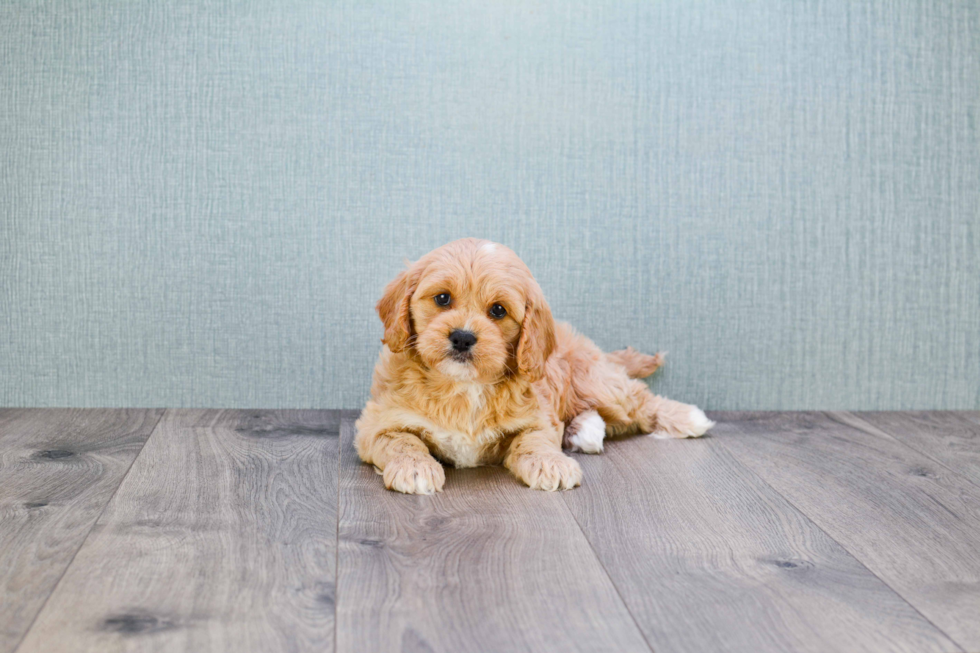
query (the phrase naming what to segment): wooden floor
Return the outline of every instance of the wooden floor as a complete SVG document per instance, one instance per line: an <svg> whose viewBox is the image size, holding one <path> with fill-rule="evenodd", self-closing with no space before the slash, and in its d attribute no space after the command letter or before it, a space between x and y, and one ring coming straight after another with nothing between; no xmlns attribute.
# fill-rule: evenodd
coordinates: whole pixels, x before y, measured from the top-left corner
<svg viewBox="0 0 980 653"><path fill-rule="evenodd" d="M354 411L0 409L0 653L68 651L435 651L568 651L743 652L834 651L980 651L980 413L714 413L718 426L702 440L666 441L643 437L611 442L602 456L578 456L586 474L582 488L562 493L531 492L499 468L448 470L445 492L420 498L387 492L373 469L360 463L352 449Z"/></svg>

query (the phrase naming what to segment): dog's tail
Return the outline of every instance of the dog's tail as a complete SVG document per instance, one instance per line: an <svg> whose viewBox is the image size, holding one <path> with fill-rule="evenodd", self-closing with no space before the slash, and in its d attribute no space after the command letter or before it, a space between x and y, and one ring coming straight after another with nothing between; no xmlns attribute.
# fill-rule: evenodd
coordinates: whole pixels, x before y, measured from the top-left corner
<svg viewBox="0 0 980 653"><path fill-rule="evenodd" d="M659 352L654 355L643 354L630 347L620 350L607 353L606 358L624 367L629 377L636 379L648 377L654 373L664 362L664 352Z"/></svg>

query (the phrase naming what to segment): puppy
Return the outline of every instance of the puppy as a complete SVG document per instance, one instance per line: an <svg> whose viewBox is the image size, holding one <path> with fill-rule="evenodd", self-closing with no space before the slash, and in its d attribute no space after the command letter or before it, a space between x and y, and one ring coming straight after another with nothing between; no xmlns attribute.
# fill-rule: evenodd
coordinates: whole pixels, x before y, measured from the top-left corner
<svg viewBox="0 0 980 653"><path fill-rule="evenodd" d="M446 479L440 461L462 467L503 463L523 484L542 490L570 489L581 483L582 472L578 463L561 450L601 453L605 435L648 433L658 437L698 437L714 425L699 408L653 395L639 379L653 373L662 363L660 355L648 356L630 348L606 354L566 324L555 323L541 290L528 268L510 249L498 244L470 238L452 242L427 254L389 283L376 307L385 329L368 403L356 425L355 445L360 458L378 469L387 488L405 493L428 494L442 490Z"/></svg>

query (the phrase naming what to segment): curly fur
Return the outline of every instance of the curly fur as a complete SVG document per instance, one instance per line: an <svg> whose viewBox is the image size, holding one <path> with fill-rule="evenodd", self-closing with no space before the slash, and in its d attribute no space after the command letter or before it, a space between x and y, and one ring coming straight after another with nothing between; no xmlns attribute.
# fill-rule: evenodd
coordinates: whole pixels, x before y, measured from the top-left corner
<svg viewBox="0 0 980 653"><path fill-rule="evenodd" d="M583 473L577 462L562 452L563 437L567 448L597 453L602 450L600 417L607 436L646 432L659 437L698 437L713 425L698 408L653 395L639 379L653 373L663 362L662 354L646 355L629 348L607 353L566 324L555 323L542 291L524 263L509 248L487 241L463 238L432 251L402 272L386 288L376 308L385 327L382 350L375 369L370 398L358 422L355 444L361 459L380 469L386 488L408 493L440 492L446 480L440 461L461 467L501 463L531 488L550 490L569 489L579 484ZM448 335L458 328L473 332L477 339L468 360L455 359ZM498 319L488 314L493 303L502 305L508 314ZM448 292L453 302L444 308L436 304L433 297ZM577 438L577 428L588 428Z"/></svg>

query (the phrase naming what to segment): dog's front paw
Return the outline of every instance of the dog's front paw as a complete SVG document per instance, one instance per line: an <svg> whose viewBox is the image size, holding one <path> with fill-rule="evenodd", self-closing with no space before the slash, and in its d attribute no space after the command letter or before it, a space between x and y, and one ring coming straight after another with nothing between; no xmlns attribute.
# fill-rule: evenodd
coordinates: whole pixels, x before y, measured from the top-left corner
<svg viewBox="0 0 980 653"><path fill-rule="evenodd" d="M512 467L514 474L532 489L552 491L570 489L581 484L582 472L580 465L573 459L561 453L529 453L520 457Z"/></svg>
<svg viewBox="0 0 980 653"><path fill-rule="evenodd" d="M444 467L428 454L415 455L402 455L388 461L382 473L385 487L389 489L408 494L431 494L442 491L445 481Z"/></svg>

